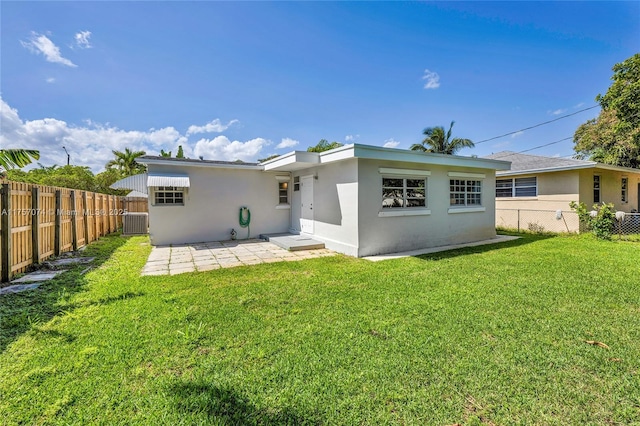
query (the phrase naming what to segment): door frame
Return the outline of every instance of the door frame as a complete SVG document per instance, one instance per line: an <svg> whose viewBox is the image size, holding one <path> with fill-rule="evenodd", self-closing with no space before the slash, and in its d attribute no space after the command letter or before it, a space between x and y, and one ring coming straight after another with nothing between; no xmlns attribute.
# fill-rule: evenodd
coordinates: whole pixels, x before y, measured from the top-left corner
<svg viewBox="0 0 640 426"><path fill-rule="evenodd" d="M300 176L301 189L300 204L300 233L313 234L314 232L314 214L313 210L314 190L314 184L315 176L313 175ZM306 202L310 205L305 206Z"/></svg>

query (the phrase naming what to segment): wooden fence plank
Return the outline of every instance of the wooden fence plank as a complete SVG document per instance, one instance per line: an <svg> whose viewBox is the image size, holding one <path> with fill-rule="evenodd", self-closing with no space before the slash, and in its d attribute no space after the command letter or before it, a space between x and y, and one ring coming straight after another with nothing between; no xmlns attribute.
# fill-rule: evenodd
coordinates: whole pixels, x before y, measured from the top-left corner
<svg viewBox="0 0 640 426"><path fill-rule="evenodd" d="M11 277L11 261L12 257L11 253L12 249L11 238L11 215L12 211L11 204L11 185L7 183L2 185L0 192L0 203L3 209L0 218L1 236L0 240L1 260L1 281L4 282L9 281Z"/></svg>
<svg viewBox="0 0 640 426"><path fill-rule="evenodd" d="M61 236L61 217L60 213L62 201L61 200L61 191L56 189L55 194L55 211L54 238L54 255L59 256L61 252L61 243L62 245Z"/></svg>
<svg viewBox="0 0 640 426"><path fill-rule="evenodd" d="M40 216L41 214L40 209L39 188L36 186L31 187L32 207L31 217L32 219L31 230L32 244L31 242L32 250L32 261L35 265L40 263L40 246L39 242Z"/></svg>
<svg viewBox="0 0 640 426"><path fill-rule="evenodd" d="M77 220L76 217L77 210L76 209L76 203L75 190L70 191L71 215L71 223L72 245L72 250L75 251L78 249Z"/></svg>
<svg viewBox="0 0 640 426"><path fill-rule="evenodd" d="M83 190L82 203L82 211L84 229L84 245L88 245L91 240L90 241L89 230L89 222L87 214L87 192Z"/></svg>

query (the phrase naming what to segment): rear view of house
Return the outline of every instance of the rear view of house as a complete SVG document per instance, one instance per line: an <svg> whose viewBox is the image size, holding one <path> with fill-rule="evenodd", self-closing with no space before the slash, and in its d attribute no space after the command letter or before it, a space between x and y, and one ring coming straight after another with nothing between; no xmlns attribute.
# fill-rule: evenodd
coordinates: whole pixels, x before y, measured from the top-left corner
<svg viewBox="0 0 640 426"><path fill-rule="evenodd" d="M478 241L495 237L495 172L510 168L507 161L434 154L354 144L321 153L295 151L260 164L236 163L145 156L139 160L148 166L150 234L152 244L158 245L231 239L232 229L238 238L257 237L261 234L288 232L310 236L325 243L326 247L355 257Z"/></svg>

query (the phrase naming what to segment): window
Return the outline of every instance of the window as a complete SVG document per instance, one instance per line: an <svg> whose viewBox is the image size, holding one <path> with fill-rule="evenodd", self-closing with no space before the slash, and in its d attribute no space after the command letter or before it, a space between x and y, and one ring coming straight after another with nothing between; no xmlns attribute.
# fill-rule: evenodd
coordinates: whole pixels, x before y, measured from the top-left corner
<svg viewBox="0 0 640 426"><path fill-rule="evenodd" d="M598 175L594 175L593 180L593 193L594 203L599 203L600 201L600 176Z"/></svg>
<svg viewBox="0 0 640 426"><path fill-rule="evenodd" d="M297 176L293 178L294 186L294 191L299 191L300 189L300 178L301 177Z"/></svg>
<svg viewBox="0 0 640 426"><path fill-rule="evenodd" d="M527 178L501 179L496 179L496 197L532 197L537 196L537 177L529 177Z"/></svg>
<svg viewBox="0 0 640 426"><path fill-rule="evenodd" d="M290 182L278 182L279 194L279 204L289 204L288 201L288 183Z"/></svg>
<svg viewBox="0 0 640 426"><path fill-rule="evenodd" d="M382 177L382 209L426 207L426 179L421 177Z"/></svg>
<svg viewBox="0 0 640 426"><path fill-rule="evenodd" d="M628 178L624 177L621 180L621 200L624 204L628 202L627 187L628 189Z"/></svg>
<svg viewBox="0 0 640 426"><path fill-rule="evenodd" d="M184 205L184 189L177 187L166 187L162 186L156 188L154 192L154 197L155 205Z"/></svg>
<svg viewBox="0 0 640 426"><path fill-rule="evenodd" d="M450 206L481 206L481 198L482 180L450 179Z"/></svg>

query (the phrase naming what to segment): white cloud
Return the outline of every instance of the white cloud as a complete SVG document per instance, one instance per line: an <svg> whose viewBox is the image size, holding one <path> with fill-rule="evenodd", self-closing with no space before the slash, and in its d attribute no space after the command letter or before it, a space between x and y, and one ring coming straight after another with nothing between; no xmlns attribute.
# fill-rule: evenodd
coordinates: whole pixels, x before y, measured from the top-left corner
<svg viewBox="0 0 640 426"><path fill-rule="evenodd" d="M95 173L103 171L106 163L113 158L112 150L123 151L126 147L136 151L141 150L150 155L159 155L160 150L171 151L175 156L179 144L183 146L185 156L192 158L203 157L210 160L226 160L231 161L240 160L250 162L255 161L263 148L272 144L268 139L257 138L246 141L232 141L222 134L212 139L201 139L195 143L189 141L188 136L171 126L144 131L120 129L108 123L104 124L97 123L89 119L83 121L81 125L74 125L61 120L50 118L31 120L24 120L20 118L18 111L10 106L0 97L0 147L34 149L41 151L39 163L46 166L66 164L67 158L62 146L66 146L71 158L71 164L87 166ZM299 143L290 138L283 138L279 145L292 145Z"/></svg>
<svg viewBox="0 0 640 426"><path fill-rule="evenodd" d="M388 148L395 148L401 143L391 138L384 141L383 147Z"/></svg>
<svg viewBox="0 0 640 426"><path fill-rule="evenodd" d="M75 39L76 45L80 48L84 49L88 49L93 47L90 43L89 39L92 34L90 31L82 31L80 32L75 34Z"/></svg>
<svg viewBox="0 0 640 426"><path fill-rule="evenodd" d="M176 151L179 144L184 146L186 154L189 150L187 138L171 127L146 131L127 131L108 125L97 124L86 120L86 127L78 127L53 118L23 121L19 116L18 111L10 106L0 98L0 147L35 149L41 153L39 162L48 166L55 164L61 165L66 164L66 155L61 146L65 146L69 152L72 164L90 167L96 173L103 171L105 163L113 158L112 149L121 151L128 147L134 150L143 150L152 155L158 155L161 149Z"/></svg>
<svg viewBox="0 0 640 426"><path fill-rule="evenodd" d="M239 121L235 119L230 121L226 124L223 124L220 120L216 118L203 126L190 125L186 133L187 135L203 133L220 133L226 130L234 124L238 123Z"/></svg>
<svg viewBox="0 0 640 426"><path fill-rule="evenodd" d="M256 138L245 142L235 141L230 141L225 135L221 135L210 140L206 139L202 139L197 142L194 149L194 154L198 157L202 156L206 159L212 159L232 161L239 160L248 162L254 160L264 146L269 145L269 141L262 138Z"/></svg>
<svg viewBox="0 0 640 426"><path fill-rule="evenodd" d="M575 109L583 107L585 104L586 103L582 102L574 106L574 108L577 108Z"/></svg>
<svg viewBox="0 0 640 426"><path fill-rule="evenodd" d="M359 134L357 135L349 135L345 136L345 141L348 142L353 142L361 137L360 136Z"/></svg>
<svg viewBox="0 0 640 426"><path fill-rule="evenodd" d="M524 131L518 131L514 133L511 136L511 138L515 138L520 136L524 134Z"/></svg>
<svg viewBox="0 0 640 426"><path fill-rule="evenodd" d="M71 67L78 67L68 59L62 57L60 50L51 40L44 35L32 32L29 42L21 41L22 46L37 54L39 53L44 55L45 59L49 62L56 63Z"/></svg>
<svg viewBox="0 0 640 426"><path fill-rule="evenodd" d="M558 110L550 111L549 110L549 114L554 115L559 115L564 113L565 111L566 113L566 109L556 109Z"/></svg>
<svg viewBox="0 0 640 426"><path fill-rule="evenodd" d="M283 138L281 142L275 147L276 149L289 148L293 147L299 144L299 141L289 138Z"/></svg>
<svg viewBox="0 0 640 426"><path fill-rule="evenodd" d="M46 82L49 83L53 83L57 80L54 79L56 78L50 77L46 79Z"/></svg>
<svg viewBox="0 0 640 426"><path fill-rule="evenodd" d="M425 89L436 89L440 87L440 76L435 72L430 71L429 69L425 69L424 75L421 79L426 80L426 82L424 86Z"/></svg>

